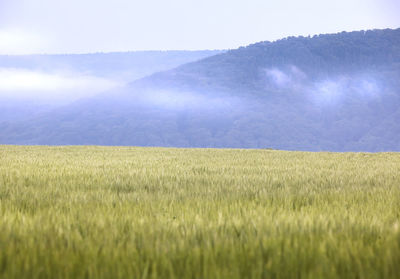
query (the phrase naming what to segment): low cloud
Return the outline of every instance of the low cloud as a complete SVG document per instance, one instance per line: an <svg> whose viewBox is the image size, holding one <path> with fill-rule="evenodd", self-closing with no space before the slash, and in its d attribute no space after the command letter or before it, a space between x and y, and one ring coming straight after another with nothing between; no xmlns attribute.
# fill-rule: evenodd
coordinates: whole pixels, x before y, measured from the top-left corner
<svg viewBox="0 0 400 279"><path fill-rule="evenodd" d="M97 93L115 88L121 85L116 81L78 73L47 73L22 69L0 68L0 97L36 98L40 99L44 99L48 98L55 99L61 98L66 99L77 99L83 97L90 96Z"/></svg>
<svg viewBox="0 0 400 279"><path fill-rule="evenodd" d="M311 90L311 96L314 102L319 105L333 105L338 103L342 98L345 91L344 82L340 80L332 80L326 79L328 80L319 81L314 83Z"/></svg>
<svg viewBox="0 0 400 279"><path fill-rule="evenodd" d="M292 83L292 81L289 75L282 71L275 68L271 68L273 69L268 69L265 71L268 78L270 79L271 83L280 88L285 87L286 87Z"/></svg>
<svg viewBox="0 0 400 279"><path fill-rule="evenodd" d="M174 110L201 109L199 110L209 109L209 110L226 108L232 106L240 107L244 103L237 98L225 96L216 92L213 94L207 94L191 91L183 91L169 90L163 89L165 90L153 90L149 91L144 94L135 96L136 103L137 102L147 106L156 108Z"/></svg>
<svg viewBox="0 0 400 279"><path fill-rule="evenodd" d="M354 98L366 100L370 100L378 97L382 94L380 84L375 78L363 75L355 76L344 76L336 77L312 83L310 92L311 97L314 103L320 105L336 105L346 98Z"/></svg>
<svg viewBox="0 0 400 279"><path fill-rule="evenodd" d="M314 79L308 76L299 68L293 65L289 65L279 68L269 68L263 70L266 90L280 91L298 93L304 93L306 97L310 98L313 103L317 105L330 106L339 104L345 97L360 98L367 100L378 97L382 94L381 85L376 77L372 74L339 75L320 79Z"/></svg>
<svg viewBox="0 0 400 279"><path fill-rule="evenodd" d="M265 76L266 74L267 87L271 88L280 89L295 89L302 86L302 85L307 78L307 75L297 67L293 65L289 65L283 69L273 68L269 68L264 70Z"/></svg>

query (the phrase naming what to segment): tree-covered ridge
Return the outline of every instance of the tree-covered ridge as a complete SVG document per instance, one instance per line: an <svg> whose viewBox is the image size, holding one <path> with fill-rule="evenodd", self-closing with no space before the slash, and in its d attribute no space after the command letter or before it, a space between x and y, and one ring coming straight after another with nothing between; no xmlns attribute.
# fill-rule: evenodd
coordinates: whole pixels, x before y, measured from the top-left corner
<svg viewBox="0 0 400 279"><path fill-rule="evenodd" d="M169 83L171 78L180 80L183 86L187 83L194 83L204 86L217 85L229 88L237 86L247 88L260 86L260 70L267 68L295 66L314 78L328 76L335 74L347 74L355 71L394 70L398 71L400 67L400 29L393 30L387 29L383 30L371 30L318 35L311 37L290 37L273 42L265 41L206 58L200 61L183 65L174 70L155 74L148 78L150 83L157 81Z"/></svg>
<svg viewBox="0 0 400 279"><path fill-rule="evenodd" d="M306 37L293 37L271 42L261 42L180 66L172 70L161 72L133 82L125 88L82 101L24 123L9 123L1 126L0 142L24 144L84 144L196 147L270 148L296 150L362 151L400 151L400 125L398 121L400 114L400 29L388 30L363 31Z"/></svg>

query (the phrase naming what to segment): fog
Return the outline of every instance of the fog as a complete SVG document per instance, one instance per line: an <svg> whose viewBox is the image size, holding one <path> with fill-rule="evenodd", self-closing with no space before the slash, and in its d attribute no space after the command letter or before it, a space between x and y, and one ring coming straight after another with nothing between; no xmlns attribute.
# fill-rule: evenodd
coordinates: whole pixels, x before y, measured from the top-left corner
<svg viewBox="0 0 400 279"><path fill-rule="evenodd" d="M0 68L0 99L23 99L54 103L69 103L84 98L91 97L103 92L109 94L120 91L128 82L120 79L108 77L101 77L82 72L67 70L57 70L53 72L15 68ZM262 71L266 94L271 91L299 94L305 94L313 104L320 106L331 106L340 104L346 94L367 99L380 97L381 83L372 73L365 74L361 73L349 75L334 75L330 77L318 78L308 76L303 70L294 65L287 65L282 67L267 68ZM183 110L187 108L216 107L215 108L242 104L249 101L223 95L219 92L202 92L195 89L191 90L183 90L167 88L162 88L139 92L132 92L132 97L137 102L147 106L170 109Z"/></svg>
<svg viewBox="0 0 400 279"><path fill-rule="evenodd" d="M202 110L206 111L215 110L222 110L226 108L238 109L242 109L245 103L249 101L238 97L229 96L220 92L203 92L195 90L182 90L169 88L171 89L159 89L140 91L136 94L132 93L130 97L133 99L136 104L156 109L181 112L184 111Z"/></svg>
<svg viewBox="0 0 400 279"><path fill-rule="evenodd" d="M70 102L85 97L92 96L100 92L114 89L123 85L119 81L87 75L76 72L57 72L51 73L21 69L5 68L0 68L0 98L6 98L31 99L47 101L57 101Z"/></svg>
<svg viewBox="0 0 400 279"><path fill-rule="evenodd" d="M208 89L194 82L191 87L189 82L182 85L169 76L163 83L158 83L157 78L141 80L124 85L112 79L102 78L77 72L49 72L15 69L0 69L0 97L11 95L27 98L35 95L50 99L65 98L64 94L70 93L76 100L82 100L35 117L28 115L27 108L33 108L25 102L20 102L21 111L12 108L0 113L0 119L22 121L14 127L39 127L37 131L28 132L15 140L2 140L8 143L33 144L85 144L199 147L240 147L253 148L268 147L284 149L309 150L317 150L321 148L331 150L342 150L345 143L359 138L388 114L395 111L389 103L374 102L387 93L387 86L378 73L354 72L350 74L313 75L294 65L265 68L259 81L264 85L263 91L253 94L250 90L238 95L232 91L225 92L214 87ZM10 126L2 126L12 128L2 136L19 132ZM319 140L322 142L320 146L313 144ZM37 111L44 110L40 106Z"/></svg>
<svg viewBox="0 0 400 279"><path fill-rule="evenodd" d="M398 92L398 50L392 46L398 43L399 30L377 30L373 31L322 35L315 38L293 38L274 43L263 43L219 54L205 53L193 56L189 53L171 52L166 56L157 52L133 54L127 53L47 56L39 55L18 58L6 56L0 57L0 143L23 144L69 144L122 145L193 147L272 148L294 150L329 150L334 151L357 150L400 150L398 126L400 96ZM53 102L61 106L43 106ZM309 53L301 55L308 47Z"/></svg>
<svg viewBox="0 0 400 279"><path fill-rule="evenodd" d="M278 67L269 68L262 70L265 75L264 80L265 80L266 90L274 89L283 90L290 90L294 91L299 90L304 88L308 79L307 75L300 69L294 65L287 65L286 67L276 68Z"/></svg>
<svg viewBox="0 0 400 279"><path fill-rule="evenodd" d="M382 92L382 82L377 78L378 74L366 73L355 73L347 75L341 74L333 74L328 77L311 77L299 68L293 65L279 68L269 68L262 70L265 74L265 90L280 90L285 92L302 93L311 100L313 104L320 106L332 106L340 104L346 97L351 98L361 98L367 101L379 97Z"/></svg>

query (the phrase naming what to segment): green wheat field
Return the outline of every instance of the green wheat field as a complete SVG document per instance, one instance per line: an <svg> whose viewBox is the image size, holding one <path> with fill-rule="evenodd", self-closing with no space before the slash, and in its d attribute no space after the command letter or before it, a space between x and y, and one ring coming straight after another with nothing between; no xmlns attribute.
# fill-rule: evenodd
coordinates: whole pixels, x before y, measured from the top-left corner
<svg viewBox="0 0 400 279"><path fill-rule="evenodd" d="M400 278L400 153L317 153L264 150L145 148L122 147L58 147L0 146L0 278L279 278Z"/></svg>

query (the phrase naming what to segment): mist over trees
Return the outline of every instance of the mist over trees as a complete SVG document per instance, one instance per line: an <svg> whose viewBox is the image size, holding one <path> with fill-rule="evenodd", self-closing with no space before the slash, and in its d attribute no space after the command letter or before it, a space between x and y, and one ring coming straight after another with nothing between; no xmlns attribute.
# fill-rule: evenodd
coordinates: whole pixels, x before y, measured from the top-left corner
<svg viewBox="0 0 400 279"><path fill-rule="evenodd" d="M0 143L15 144L78 144L205 147L271 148L293 150L366 151L400 151L400 44L400 29L393 30L387 29L334 34L309 37L291 37L274 42L261 42L185 64L171 70L156 73L130 83L123 87L84 99L24 121L4 121L0 126Z"/></svg>
<svg viewBox="0 0 400 279"><path fill-rule="evenodd" d="M0 123L6 121L25 120L33 117L38 114L66 105L80 99L94 96L105 91L117 90L132 81L156 72L168 70L185 63L194 61L223 52L219 50L206 50L202 51L145 51L85 54L31 55L0 55Z"/></svg>

